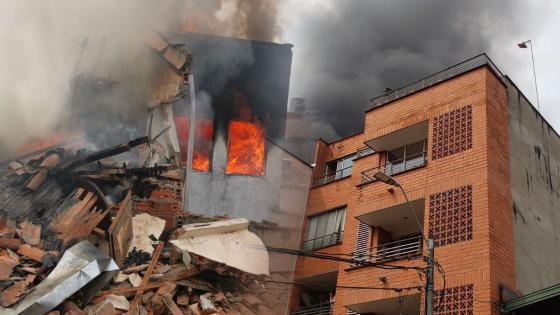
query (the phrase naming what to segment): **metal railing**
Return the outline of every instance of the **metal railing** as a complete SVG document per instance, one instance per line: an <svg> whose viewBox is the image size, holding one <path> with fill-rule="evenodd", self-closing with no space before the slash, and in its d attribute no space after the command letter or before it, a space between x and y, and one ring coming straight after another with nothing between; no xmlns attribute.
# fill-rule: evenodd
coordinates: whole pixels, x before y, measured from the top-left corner
<svg viewBox="0 0 560 315"><path fill-rule="evenodd" d="M357 149L356 154L356 158L359 158L367 156L376 152L371 148L372 147L367 146Z"/></svg>
<svg viewBox="0 0 560 315"><path fill-rule="evenodd" d="M362 172L361 175L360 184L363 184L375 181L376 180L374 176L378 171L384 172L386 174L390 176L395 175L399 173L417 168L422 167L426 164L426 152L424 151L419 153L413 154L397 160L383 164L368 170Z"/></svg>
<svg viewBox="0 0 560 315"><path fill-rule="evenodd" d="M314 305L306 307L299 308L291 312L291 315L330 315L331 313L331 305L329 304L316 304L318 305Z"/></svg>
<svg viewBox="0 0 560 315"><path fill-rule="evenodd" d="M339 232L337 232L319 237L312 239L304 241L302 245L302 249L305 250L313 250L319 248L325 247L341 243L342 241L343 235L343 231Z"/></svg>
<svg viewBox="0 0 560 315"><path fill-rule="evenodd" d="M352 172L352 167L354 166L350 166L345 168L338 170L334 173L325 175L319 178L314 180L313 187L315 187L327 184L336 180L345 178L351 176Z"/></svg>
<svg viewBox="0 0 560 315"><path fill-rule="evenodd" d="M353 253L354 259L372 262L378 262L395 260L416 257L422 254L423 239L421 235L385 244L367 250L359 251ZM358 264L353 265L358 267Z"/></svg>
<svg viewBox="0 0 560 315"><path fill-rule="evenodd" d="M370 110L424 89L435 85L451 78L459 75L482 66L487 65L496 75L500 80L504 80L502 74L485 53L479 55L429 76L374 98L370 100L367 110Z"/></svg>

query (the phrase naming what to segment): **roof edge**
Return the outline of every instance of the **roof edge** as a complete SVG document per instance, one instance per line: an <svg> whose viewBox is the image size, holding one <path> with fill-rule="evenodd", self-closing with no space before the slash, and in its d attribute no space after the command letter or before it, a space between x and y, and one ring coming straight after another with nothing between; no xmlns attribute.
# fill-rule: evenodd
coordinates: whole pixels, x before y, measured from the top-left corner
<svg viewBox="0 0 560 315"><path fill-rule="evenodd" d="M537 291L535 291L515 299L505 302L502 310L507 313L526 306L546 300L553 297L560 296L560 283Z"/></svg>
<svg viewBox="0 0 560 315"><path fill-rule="evenodd" d="M484 66L487 66L505 86L504 76L485 52L480 54L430 75L400 87L387 93L382 94L369 100L369 104L365 111L365 113L392 102L416 93L461 75Z"/></svg>

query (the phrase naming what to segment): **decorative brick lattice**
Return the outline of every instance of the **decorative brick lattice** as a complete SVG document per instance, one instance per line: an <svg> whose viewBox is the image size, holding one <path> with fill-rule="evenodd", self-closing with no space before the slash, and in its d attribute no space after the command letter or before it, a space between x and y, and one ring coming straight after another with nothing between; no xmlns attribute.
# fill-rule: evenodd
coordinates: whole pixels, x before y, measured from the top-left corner
<svg viewBox="0 0 560 315"><path fill-rule="evenodd" d="M429 214L429 231L433 238L435 246L443 246L460 242L472 239L472 186L469 185L430 195Z"/></svg>
<svg viewBox="0 0 560 315"><path fill-rule="evenodd" d="M434 314L439 315L445 315L449 314L458 315L456 314L465 315L469 315L474 314L473 309L473 284L470 284L461 286L448 288L444 290L435 290L434 307Z"/></svg>
<svg viewBox="0 0 560 315"><path fill-rule="evenodd" d="M472 106L469 105L435 117L433 125L432 158L434 160L467 150L472 148Z"/></svg>

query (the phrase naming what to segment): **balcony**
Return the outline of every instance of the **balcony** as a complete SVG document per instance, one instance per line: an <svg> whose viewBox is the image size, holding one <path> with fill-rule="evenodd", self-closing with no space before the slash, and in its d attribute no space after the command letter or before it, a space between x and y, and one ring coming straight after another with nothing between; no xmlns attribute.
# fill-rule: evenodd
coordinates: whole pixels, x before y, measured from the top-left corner
<svg viewBox="0 0 560 315"><path fill-rule="evenodd" d="M338 274L338 270L322 273L295 280L299 287L298 302L290 312L291 315L330 315L331 309L330 299L332 294L336 294L336 287Z"/></svg>
<svg viewBox="0 0 560 315"><path fill-rule="evenodd" d="M312 250L320 248L334 245L342 243L343 231L337 232L312 239L304 241L302 247L303 250Z"/></svg>
<svg viewBox="0 0 560 315"><path fill-rule="evenodd" d="M328 302L324 304L320 304L303 307L297 309L291 312L291 315L330 315L331 313L331 306Z"/></svg>
<svg viewBox="0 0 560 315"><path fill-rule="evenodd" d="M402 259L409 259L421 256L422 254L422 248L423 240L422 235L411 237L392 242L386 243L368 250L359 251L354 253L354 258L362 261L377 262L384 262Z"/></svg>
<svg viewBox="0 0 560 315"><path fill-rule="evenodd" d="M408 315L420 315L421 298L421 294L417 293L413 294L408 294L398 297L388 298L370 301L362 303L348 305L349 310L348 314L366 314L389 315L395 314Z"/></svg>
<svg viewBox="0 0 560 315"><path fill-rule="evenodd" d="M340 179L342 179L351 176L353 166L351 166L338 170L331 174L327 174L319 178L314 180L313 185L313 187L316 187L324 185Z"/></svg>
<svg viewBox="0 0 560 315"><path fill-rule="evenodd" d="M390 176L395 175L400 173L418 168L424 167L426 164L426 158L427 154L425 150L424 151L410 155L403 157L405 158L397 159L392 161L367 170L362 172L359 185L361 185L369 183L375 181L374 174L380 171Z"/></svg>

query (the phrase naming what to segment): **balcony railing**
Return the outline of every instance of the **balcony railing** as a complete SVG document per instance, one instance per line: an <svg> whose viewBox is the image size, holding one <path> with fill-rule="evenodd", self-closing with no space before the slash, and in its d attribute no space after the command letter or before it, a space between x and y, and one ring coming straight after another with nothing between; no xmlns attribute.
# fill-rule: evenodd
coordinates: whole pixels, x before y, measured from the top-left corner
<svg viewBox="0 0 560 315"><path fill-rule="evenodd" d="M422 167L426 164L426 152L422 152L414 154L405 157L401 159L395 160L379 166L362 172L361 175L360 184L363 184L375 181L374 173L375 174L380 171L388 175L395 175L399 173L417 168Z"/></svg>
<svg viewBox="0 0 560 315"><path fill-rule="evenodd" d="M318 305L314 305L306 307L299 308L291 312L291 315L330 315L331 309L331 308L330 304L316 304Z"/></svg>
<svg viewBox="0 0 560 315"><path fill-rule="evenodd" d="M368 250L358 251L353 254L354 259L372 262L380 262L417 257L422 254L422 249L423 239L421 235L401 240L384 244ZM353 266L359 266L357 263Z"/></svg>
<svg viewBox="0 0 560 315"><path fill-rule="evenodd" d="M484 65L487 65L502 82L505 82L503 75L485 53L479 55L455 65L412 83L376 97L370 100L368 111L411 94L427 88L432 87L437 84L444 81Z"/></svg>
<svg viewBox="0 0 560 315"><path fill-rule="evenodd" d="M304 241L302 247L303 250L313 250L319 248L325 247L341 243L343 235L343 231L339 232L337 232L319 237L312 239Z"/></svg>
<svg viewBox="0 0 560 315"><path fill-rule="evenodd" d="M372 154L376 152L371 148L372 147L367 146L357 149L356 154L356 158L359 158L367 156Z"/></svg>
<svg viewBox="0 0 560 315"><path fill-rule="evenodd" d="M325 175L315 180L313 184L313 187L315 187L327 184L336 180L344 178L351 176L352 172L352 166L342 169L338 170L334 173Z"/></svg>

